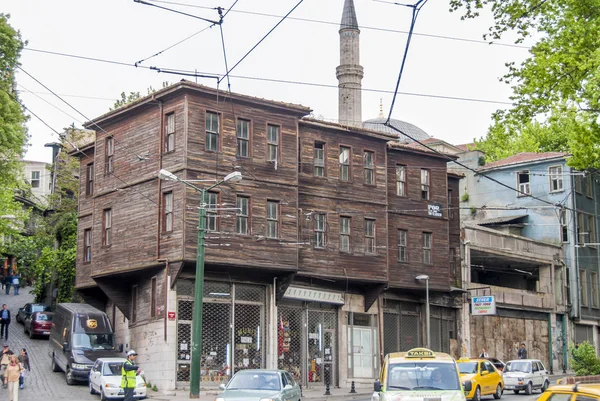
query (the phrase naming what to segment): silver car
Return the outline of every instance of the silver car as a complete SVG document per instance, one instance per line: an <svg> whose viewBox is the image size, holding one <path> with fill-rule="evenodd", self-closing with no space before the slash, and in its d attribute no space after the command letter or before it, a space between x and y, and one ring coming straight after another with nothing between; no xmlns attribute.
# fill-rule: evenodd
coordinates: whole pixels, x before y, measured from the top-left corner
<svg viewBox="0 0 600 401"><path fill-rule="evenodd" d="M223 391L214 401L301 401L301 391L299 386L289 372L281 370L268 370L260 369L258 370L243 370L236 373L232 378L227 385L222 384L220 387Z"/></svg>
<svg viewBox="0 0 600 401"><path fill-rule="evenodd" d="M549 384L548 372L542 362L536 359L518 359L507 362L502 374L505 384L504 390L512 390L517 395L522 389L526 394L530 395L534 389L539 389L542 393L548 388Z"/></svg>

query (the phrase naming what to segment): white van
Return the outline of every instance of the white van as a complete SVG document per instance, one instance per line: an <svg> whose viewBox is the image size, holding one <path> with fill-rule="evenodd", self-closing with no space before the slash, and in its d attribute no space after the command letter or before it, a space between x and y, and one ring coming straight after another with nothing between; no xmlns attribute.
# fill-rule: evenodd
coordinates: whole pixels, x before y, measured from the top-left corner
<svg viewBox="0 0 600 401"><path fill-rule="evenodd" d="M530 395L534 389L539 389L543 393L548 387L550 383L547 370L541 361L536 359L518 359L507 362L503 372L503 376L505 384L504 390L512 390L516 395L523 389L526 394Z"/></svg>

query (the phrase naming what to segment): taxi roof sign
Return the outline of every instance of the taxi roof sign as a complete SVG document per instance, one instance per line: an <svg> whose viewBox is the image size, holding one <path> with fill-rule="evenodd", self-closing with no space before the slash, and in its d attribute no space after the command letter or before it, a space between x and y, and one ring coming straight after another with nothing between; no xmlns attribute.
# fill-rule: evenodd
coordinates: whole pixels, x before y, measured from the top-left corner
<svg viewBox="0 0 600 401"><path fill-rule="evenodd" d="M408 351L406 357L409 358L435 358L435 355L436 356L434 352L426 348L415 348Z"/></svg>

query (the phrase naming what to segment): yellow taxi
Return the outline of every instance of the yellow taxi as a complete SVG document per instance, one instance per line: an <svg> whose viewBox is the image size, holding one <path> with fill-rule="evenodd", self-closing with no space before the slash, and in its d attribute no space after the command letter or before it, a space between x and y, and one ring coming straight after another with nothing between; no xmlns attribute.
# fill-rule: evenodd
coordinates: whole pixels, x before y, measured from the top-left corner
<svg viewBox="0 0 600 401"><path fill-rule="evenodd" d="M396 401L402 399L413 401L437 400L444 401L465 401L465 393L471 390L469 382L463 389L460 379L456 362L450 355L443 353L437 353L425 348L417 348L404 352L392 353L385 356L379 378L375 383L372 401Z"/></svg>
<svg viewBox="0 0 600 401"><path fill-rule="evenodd" d="M471 390L466 394L466 398L475 401L480 401L482 396L491 395L496 399L500 399L503 393L504 387L504 381L502 375L490 361L486 359L474 359L462 358L457 361L461 380L463 385L467 382L471 382Z"/></svg>
<svg viewBox="0 0 600 401"><path fill-rule="evenodd" d="M582 384L584 383L575 383L577 384L561 385L554 385L548 388L536 401L546 401L550 400L559 401L600 401L600 383Z"/></svg>

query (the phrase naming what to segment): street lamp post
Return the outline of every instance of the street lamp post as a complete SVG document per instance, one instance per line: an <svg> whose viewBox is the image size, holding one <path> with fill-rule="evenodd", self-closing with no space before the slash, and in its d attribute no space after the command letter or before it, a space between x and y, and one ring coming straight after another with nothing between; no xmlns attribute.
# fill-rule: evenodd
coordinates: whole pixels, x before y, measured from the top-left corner
<svg viewBox="0 0 600 401"><path fill-rule="evenodd" d="M218 186L227 181L234 182L239 182L242 178L242 174L236 171L229 174L222 180L205 189L199 188L187 181L181 179L167 170L161 169L158 176L161 179L181 182L190 187L200 192L201 198L199 212L196 271L194 306L193 310L192 341L191 352L192 354L190 380L190 398L199 398L201 369L202 333L203 303L204 273L205 254L204 251L204 242L206 227L206 217L207 191Z"/></svg>
<svg viewBox="0 0 600 401"><path fill-rule="evenodd" d="M426 344L425 348L430 348L431 344L430 337L430 314L429 291L429 275L422 274L415 277L416 280L421 281L425 281L426 287Z"/></svg>

